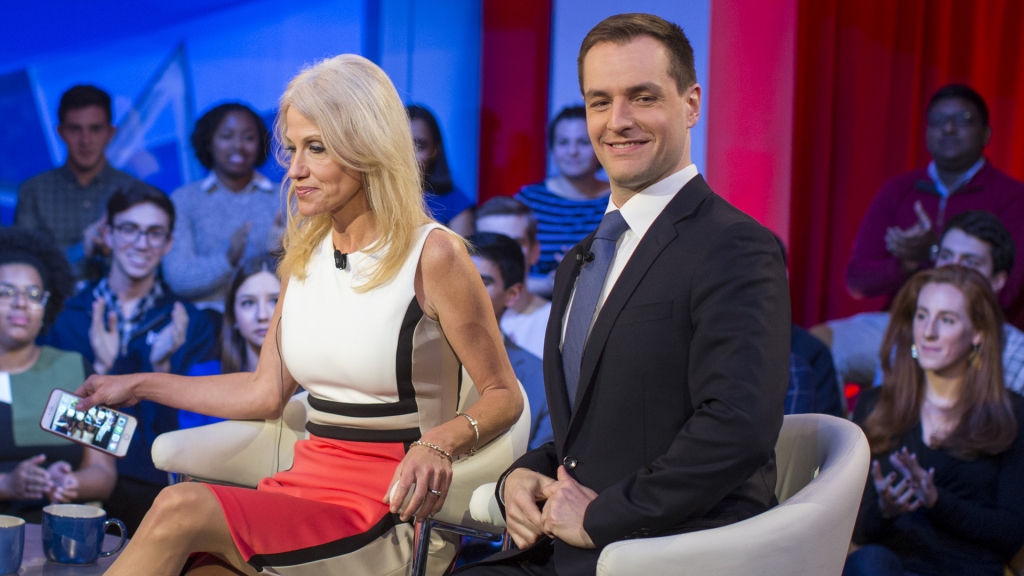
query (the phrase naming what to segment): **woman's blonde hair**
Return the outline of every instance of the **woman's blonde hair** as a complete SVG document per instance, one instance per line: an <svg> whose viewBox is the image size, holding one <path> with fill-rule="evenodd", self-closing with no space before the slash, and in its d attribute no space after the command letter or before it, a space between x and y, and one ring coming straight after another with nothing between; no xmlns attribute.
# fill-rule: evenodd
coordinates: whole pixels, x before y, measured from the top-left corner
<svg viewBox="0 0 1024 576"><path fill-rule="evenodd" d="M321 61L305 69L290 82L281 99L275 127L279 142L285 142L286 112L293 108L317 127L325 147L337 163L362 173L363 186L379 232L379 238L365 250L381 255L366 276L368 280L356 289L366 291L387 283L397 274L410 253L415 229L432 221L425 209L420 176L407 114L395 88L385 73L370 61L357 55L345 54ZM285 254L280 268L301 280L306 278L308 261L333 227L329 213L306 217L298 213L293 182L288 181L288 221L284 244ZM279 148L278 155L283 165L287 165L287 154Z"/></svg>

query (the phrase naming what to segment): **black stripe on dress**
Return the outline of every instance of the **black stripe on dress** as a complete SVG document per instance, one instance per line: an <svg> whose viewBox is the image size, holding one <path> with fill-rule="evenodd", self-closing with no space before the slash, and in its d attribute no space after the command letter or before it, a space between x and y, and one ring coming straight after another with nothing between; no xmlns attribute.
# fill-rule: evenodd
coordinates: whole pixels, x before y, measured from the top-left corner
<svg viewBox="0 0 1024 576"><path fill-rule="evenodd" d="M308 397L309 405L315 410L336 415L350 417L367 418L397 416L416 413L418 409L414 400L402 400L390 403L351 403L337 402L315 397L311 393Z"/></svg>
<svg viewBox="0 0 1024 576"><path fill-rule="evenodd" d="M311 434L318 437L339 440L365 442L404 443L419 440L421 432L419 428L413 428L390 430L363 429L319 424L307 421L306 429Z"/></svg>
<svg viewBox="0 0 1024 576"><path fill-rule="evenodd" d="M386 514L378 523L365 532L330 542L298 550L272 554L253 555L247 562L259 571L266 567L276 567L291 566L333 558L357 551L379 539L396 525L394 514Z"/></svg>
<svg viewBox="0 0 1024 576"><path fill-rule="evenodd" d="M396 368L397 390L400 401L412 401L415 406L416 394L412 379L414 340L416 327L424 315L415 296L411 301L401 325L397 346L396 357ZM417 412L416 408L410 412Z"/></svg>

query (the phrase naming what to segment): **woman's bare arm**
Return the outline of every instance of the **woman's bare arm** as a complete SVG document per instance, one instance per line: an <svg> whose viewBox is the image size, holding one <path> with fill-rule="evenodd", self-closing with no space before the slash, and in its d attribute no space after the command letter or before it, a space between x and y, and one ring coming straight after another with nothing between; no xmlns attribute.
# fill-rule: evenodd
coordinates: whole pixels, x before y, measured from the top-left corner
<svg viewBox="0 0 1024 576"><path fill-rule="evenodd" d="M523 407L523 399L503 343L503 339L491 304L479 274L461 240L442 230L434 230L427 236L417 280L418 297L422 294L425 315L439 321L450 344L470 375L481 397L467 412L478 422L481 446L509 428L518 419ZM460 417L426 432L424 440L441 445L453 454L462 454L472 449L476 441L476 434L467 419Z"/></svg>
<svg viewBox="0 0 1024 576"><path fill-rule="evenodd" d="M426 315L439 321L451 346L466 368L481 397L467 412L478 423L480 447L510 428L522 412L524 401L508 358L494 312L479 275L460 239L445 231L435 230L428 235L415 281L417 296ZM415 484L415 491L401 514L404 519L415 515L422 518L440 509L443 505L451 479L450 465L435 451L426 447L413 447L395 472L387 501L396 513L411 485ZM455 456L469 452L477 443L476 432L467 418L457 417L427 431L421 438L422 442L436 445ZM440 493L435 499L427 489Z"/></svg>
<svg viewBox="0 0 1024 576"><path fill-rule="evenodd" d="M171 407L228 419L271 419L279 417L289 398L297 387L280 354L282 309L289 280L288 274L282 270L283 278L280 295L260 357L256 371L200 377L190 377L158 373L145 373L117 376L92 376L74 393L84 398L78 409L85 410L96 404L113 406L132 405L141 400L149 400Z"/></svg>

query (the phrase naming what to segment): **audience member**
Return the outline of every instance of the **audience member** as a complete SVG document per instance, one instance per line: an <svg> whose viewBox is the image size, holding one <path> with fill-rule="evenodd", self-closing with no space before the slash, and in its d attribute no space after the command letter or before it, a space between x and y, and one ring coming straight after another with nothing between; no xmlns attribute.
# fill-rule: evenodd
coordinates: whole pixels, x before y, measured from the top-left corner
<svg viewBox="0 0 1024 576"><path fill-rule="evenodd" d="M829 414L842 417L845 413L842 390L838 381L831 353L827 345L796 324L791 325L790 381L784 408L786 414L813 413ZM788 263L787 250L782 240L778 235L774 235L784 261Z"/></svg>
<svg viewBox="0 0 1024 576"><path fill-rule="evenodd" d="M193 364L188 376L200 376L238 372L254 372L264 340L270 328L270 322L281 291L281 282L277 274L277 257L267 254L245 262L235 270L226 296L222 327L219 359ZM184 410L179 410L180 428L190 428L217 422L224 419L200 414Z"/></svg>
<svg viewBox="0 0 1024 576"><path fill-rule="evenodd" d="M541 247L539 260L532 267L528 284L530 291L547 297L551 295L555 270L563 255L577 243L597 228L605 213L610 193L609 183L596 177L601 165L595 153L587 130L586 112L583 106L572 106L561 109L548 128L548 146L558 173L539 183L523 187L516 198L532 209L537 220L538 236Z"/></svg>
<svg viewBox="0 0 1024 576"><path fill-rule="evenodd" d="M42 341L57 348L80 352L98 374L129 374L139 372L170 372L185 375L193 363L204 359L212 352L214 330L207 316L179 298L159 280L158 271L161 260L171 248L175 216L174 206L164 194L147 187L138 186L114 193L107 205L107 224L103 231L104 239L112 253L110 272L102 279L88 285L72 298ZM154 467L149 453L156 435L178 428L177 410L148 401L122 409L138 419L138 428L127 455L117 462L119 478L107 508L111 516L121 518L133 533L162 487L167 486L167 475Z"/></svg>
<svg viewBox="0 0 1024 576"><path fill-rule="evenodd" d="M531 209L513 198L501 196L490 199L477 210L476 229L481 232L492 232L505 235L516 241L522 249L528 269L537 263L540 253L540 245L537 239L537 221ZM539 358L543 358L543 348L546 329L551 307L550 301L531 292L527 284L518 298L510 304L500 319L500 325L503 332L512 342Z"/></svg>
<svg viewBox="0 0 1024 576"><path fill-rule="evenodd" d="M844 575L963 574L1002 576L1006 562L1024 545L1024 444L1019 430L1024 413L1024 399L1004 387L1000 369L1001 309L986 279L970 268L949 266L917 273L896 295L883 349L895 351L891 359L883 355L883 386L864 392L858 402L854 418L863 428L874 456L854 534L854 541L863 546L848 557Z"/></svg>
<svg viewBox="0 0 1024 576"><path fill-rule="evenodd" d="M948 85L938 90L931 99L927 108L925 138L932 161L927 168L906 173L887 182L877 194L860 225L847 269L847 287L855 297L892 297L911 274L930 265L931 253L944 224L950 217L967 210L984 209L996 214L1024 214L1024 185L992 166L983 155L992 133L986 103L978 93L965 85ZM1024 266L1011 273L1001 294L1001 300L1009 322L1024 329ZM1006 223L1017 244L1024 242L1024 218L1014 218Z"/></svg>
<svg viewBox="0 0 1024 576"><path fill-rule="evenodd" d="M104 249L101 231L104 221L103 210L110 195L116 190L137 184L137 179L110 166L105 155L106 148L117 130L112 124L111 98L106 92L93 86L79 85L71 88L62 95L59 106L57 131L67 148L67 159L63 166L40 174L24 182L20 187L14 225L45 231L54 238L71 263L77 279L98 278L102 273L102 253Z"/></svg>
<svg viewBox="0 0 1024 576"><path fill-rule="evenodd" d="M937 267L955 264L974 269L987 279L993 291L998 294L1003 290L1015 260L1015 243L998 217L988 211L978 210L960 213L949 220L942 237L934 260ZM890 318L889 312L860 313L845 319L833 320L813 328L812 332L829 345L835 358L840 382L855 382L863 384L880 384L882 374L880 356L882 339ZM1002 359L1004 380L1008 388L1019 393L1024 392L1024 332L1006 322L1003 327L1004 335Z"/></svg>
<svg viewBox="0 0 1024 576"><path fill-rule="evenodd" d="M473 233L473 201L462 192L455 187L448 164L440 128L435 116L425 107L417 105L410 105L405 108L409 117L417 159L423 178L423 187L427 209L437 221L465 237Z"/></svg>
<svg viewBox="0 0 1024 576"><path fill-rule="evenodd" d="M211 171L207 177L179 188L171 196L177 215L173 247L164 261L164 276L168 286L176 293L203 308L221 309L232 272L239 262L276 249L280 241L283 204L276 186L254 169L267 161L270 137L264 122L254 110L242 104L229 103L217 106L199 118L192 135L192 143L200 163Z"/></svg>
<svg viewBox="0 0 1024 576"><path fill-rule="evenodd" d="M524 296L525 265L520 246L515 240L498 233L478 232L469 237L469 241L473 246L472 259L482 279L499 322L516 301ZM504 339L504 345L516 376L526 391L531 412L531 427L529 449L534 449L545 443L553 441L553 436L545 393L542 362L538 357L516 344L506 335Z"/></svg>
<svg viewBox="0 0 1024 576"><path fill-rule="evenodd" d="M81 355L35 344L37 337L53 323L74 288L72 271L61 251L47 235L39 231L11 228L0 230L0 514L16 515L38 523L41 519L41 509L46 503L104 499L111 493L117 477L113 456L64 440L41 429L39 423L53 389L74 390L86 376Z"/></svg>

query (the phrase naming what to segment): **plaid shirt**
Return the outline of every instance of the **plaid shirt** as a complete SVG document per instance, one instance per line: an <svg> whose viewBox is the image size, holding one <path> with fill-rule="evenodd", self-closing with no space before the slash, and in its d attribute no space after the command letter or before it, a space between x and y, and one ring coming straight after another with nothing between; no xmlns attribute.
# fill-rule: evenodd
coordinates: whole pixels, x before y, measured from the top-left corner
<svg viewBox="0 0 1024 576"><path fill-rule="evenodd" d="M85 278L86 272L82 242L84 230L101 217L105 210L107 201L112 193L136 181L133 177L106 164L102 170L85 186L81 185L74 174L66 165L40 174L24 182L20 187L14 225L43 231L50 234L66 254L78 279Z"/></svg>
<svg viewBox="0 0 1024 576"><path fill-rule="evenodd" d="M1004 326L1004 335L1005 339L1003 353L1004 378L1006 387L1020 394L1024 394L1024 332L1007 322Z"/></svg>
<svg viewBox="0 0 1024 576"><path fill-rule="evenodd" d="M93 291L94 298L104 300L106 314L112 311L117 315L117 326L120 336L121 348L120 355L125 356L128 352L128 345L142 318L154 307L156 303L163 298L164 293L159 280L155 281L152 289L139 302L130 318L126 318L121 307L118 302L118 296L110 289L107 279L103 277Z"/></svg>

